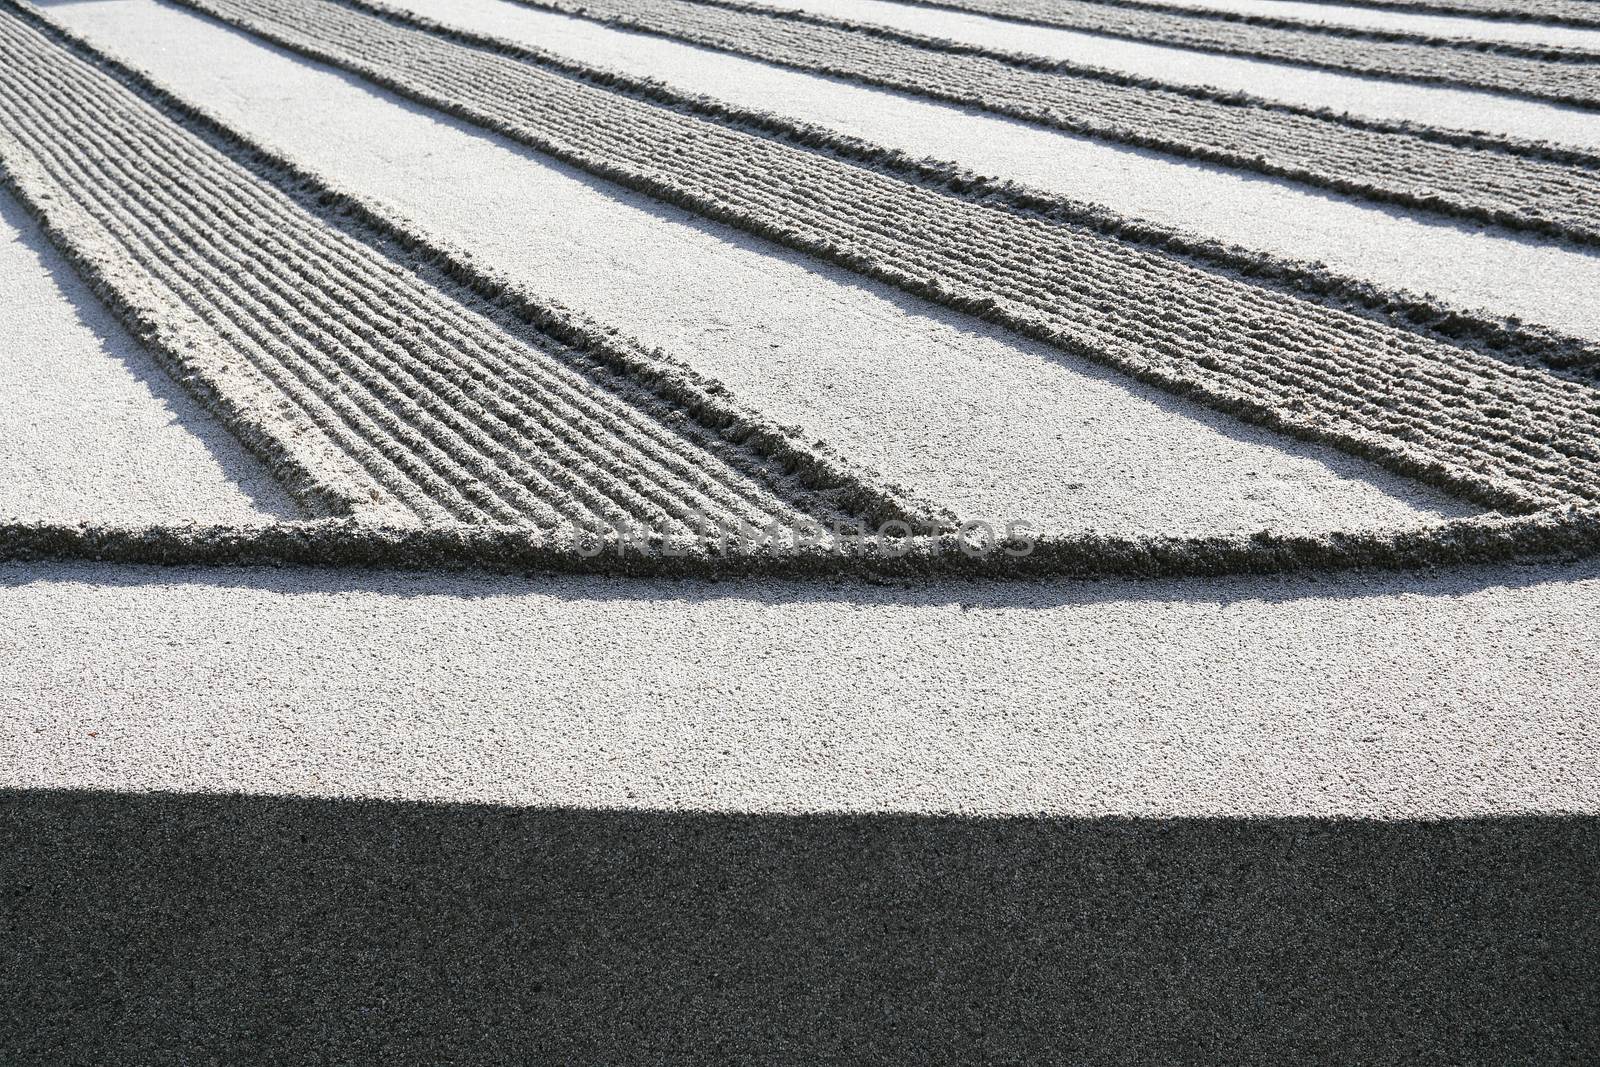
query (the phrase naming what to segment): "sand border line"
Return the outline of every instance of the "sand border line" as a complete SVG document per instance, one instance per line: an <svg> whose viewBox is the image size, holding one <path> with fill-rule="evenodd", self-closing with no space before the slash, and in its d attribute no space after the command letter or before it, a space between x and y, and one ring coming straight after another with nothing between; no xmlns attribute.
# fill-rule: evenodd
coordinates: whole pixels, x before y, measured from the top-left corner
<svg viewBox="0 0 1600 1067"><path fill-rule="evenodd" d="M0 523L0 561L86 561L173 566L294 566L408 570L472 570L496 573L562 573L651 577L928 580L963 577L1006 580L1209 577L1351 570L1404 570L1489 563L1583 558L1600 554L1600 507L1555 509L1523 517L1472 517L1410 529L1324 535L1282 535L1269 532L1205 538L1113 537L1092 533L1006 541L966 532L799 545L762 543L723 538L630 537L581 531L544 532L534 528L472 525L394 526L341 518L258 525L172 525L126 526L20 522Z"/></svg>

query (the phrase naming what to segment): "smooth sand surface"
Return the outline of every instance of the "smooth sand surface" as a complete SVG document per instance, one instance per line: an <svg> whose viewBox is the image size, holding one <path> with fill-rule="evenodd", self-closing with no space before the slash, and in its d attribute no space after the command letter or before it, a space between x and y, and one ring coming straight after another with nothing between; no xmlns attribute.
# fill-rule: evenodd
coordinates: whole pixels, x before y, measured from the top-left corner
<svg viewBox="0 0 1600 1067"><path fill-rule="evenodd" d="M0 569L0 783L13 787L290 793L580 807L725 811L1425 818L1600 811L1600 707L1592 681L1600 670L1600 569L1589 563L1408 576L1352 575L1285 580L896 587L392 575L294 570L182 570L84 565L8 565Z"/></svg>
<svg viewBox="0 0 1600 1067"><path fill-rule="evenodd" d="M1453 128L1483 130L1507 136L1591 147L1600 146L1600 127L1595 112L1522 100L1486 92L1408 84L1258 60L1188 50L878 0L779 0L769 5L890 26L927 36L940 37L995 49L1041 56L1180 83L1213 87L1295 104L1391 121L1408 121Z"/></svg>
<svg viewBox="0 0 1600 1067"><path fill-rule="evenodd" d="M298 514L294 504L254 457L171 378L97 300L10 193L0 189L0 378L5 384L0 411L0 516L29 520L121 522L248 522Z"/></svg>
<svg viewBox="0 0 1600 1067"><path fill-rule="evenodd" d="M375 197L434 233L471 250L476 260L689 362L732 387L734 395L966 517L995 522L1027 520L1044 529L1197 532L1263 528L1317 530L1400 524L1465 510L1450 500L1330 450L1299 445L1209 413L1002 331L598 182L505 141L171 8L136 0L54 8L54 14L240 129L350 190Z"/></svg>
<svg viewBox="0 0 1600 1067"><path fill-rule="evenodd" d="M1463 308L1485 308L1600 341L1600 313L1592 294L1600 291L1600 255L1541 239L1523 238L1489 227L1396 210L1286 182L1063 134L1031 125L803 74L646 35L630 34L500 0L393 0L395 5L464 29L547 49L603 68L661 80L675 88L817 124L910 154L951 161L978 172L1107 207L1116 212L1292 259L1321 260L1335 270L1385 287L1433 293Z"/></svg>

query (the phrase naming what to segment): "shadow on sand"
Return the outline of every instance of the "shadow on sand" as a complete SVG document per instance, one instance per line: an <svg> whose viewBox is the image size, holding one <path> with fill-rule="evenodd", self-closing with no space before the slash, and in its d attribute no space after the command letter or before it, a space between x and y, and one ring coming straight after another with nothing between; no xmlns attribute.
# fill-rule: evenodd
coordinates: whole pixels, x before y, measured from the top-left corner
<svg viewBox="0 0 1600 1067"><path fill-rule="evenodd" d="M762 1062L1423 1063L1593 1062L1600 1053L1600 909L1595 908L1600 819L1555 817L1384 822L1309 819L1125 819L731 815L88 792L0 792L3 1032L6 1063L572 1063Z"/></svg>

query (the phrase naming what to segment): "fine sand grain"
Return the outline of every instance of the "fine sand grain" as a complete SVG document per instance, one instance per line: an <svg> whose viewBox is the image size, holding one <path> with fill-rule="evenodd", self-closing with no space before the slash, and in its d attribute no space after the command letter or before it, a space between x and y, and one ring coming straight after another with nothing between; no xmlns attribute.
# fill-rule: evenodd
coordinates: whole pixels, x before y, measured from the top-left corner
<svg viewBox="0 0 1600 1067"><path fill-rule="evenodd" d="M915 589L828 584L651 582L587 578L487 579L246 568L205 570L15 564L0 566L1 779L7 786L345 795L566 806L773 812L855 811L1411 818L1600 811L1600 734L1589 680L1600 667L1600 576L1593 564L1461 570L1453 574L1152 583L936 584Z"/></svg>

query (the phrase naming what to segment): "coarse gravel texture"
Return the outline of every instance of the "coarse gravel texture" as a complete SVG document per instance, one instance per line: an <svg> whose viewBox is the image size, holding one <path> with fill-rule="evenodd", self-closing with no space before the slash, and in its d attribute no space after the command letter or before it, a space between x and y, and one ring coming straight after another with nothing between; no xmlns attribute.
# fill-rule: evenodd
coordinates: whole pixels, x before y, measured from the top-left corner
<svg viewBox="0 0 1600 1067"><path fill-rule="evenodd" d="M1600 107L1600 66L1593 52L1488 41L1460 41L1348 30L1304 29L1254 25L1211 15L1082 0L909 0L970 13L999 16L1090 33L1399 80L1462 86L1593 108ZM762 9L785 10L790 6L745 4L736 0L700 0Z"/></svg>
<svg viewBox="0 0 1600 1067"><path fill-rule="evenodd" d="M648 3L590 0L580 5L540 1L542 6L814 73L834 76L1175 155L1288 178L1335 191L1592 243L1600 236L1594 212L1600 165L1594 156L1560 160L1540 158L1551 149L1429 127L1378 128L1327 115L1306 114L1244 100L1198 97L1190 91L1158 84L1126 83L1074 69L1034 69L1024 60L926 47L922 39L887 38L863 32L853 23L812 24L750 11L705 7L680 0L652 0ZM192 0L204 10L210 0Z"/></svg>
<svg viewBox="0 0 1600 1067"><path fill-rule="evenodd" d="M293 501L236 439L175 383L99 302L12 196L0 191L0 377L6 384L4 405L0 405L0 515L11 521L182 522L246 523L299 515Z"/></svg>
<svg viewBox="0 0 1600 1067"><path fill-rule="evenodd" d="M72 4L48 10L100 46L125 56L262 143L473 253L475 262L603 320L626 322L629 334L680 356L783 424L795 424L890 479L967 516L1000 522L1026 518L1046 530L1200 534L1262 529L1301 531L1404 526L1464 510L1447 499L1325 449L1308 448L1231 422L1048 348L765 245L542 161L522 147L456 124L160 4Z"/></svg>
<svg viewBox="0 0 1600 1067"><path fill-rule="evenodd" d="M1600 416L1594 386L1421 338L1378 322L1193 267L1068 224L1017 215L1003 206L956 197L724 123L633 98L539 66L319 0L268 0L241 7L226 0L184 0L251 30L493 129L610 180L996 322L1244 419L1348 451L1486 506L1524 511L1600 499L1591 465L1599 460L1587 422Z"/></svg>
<svg viewBox="0 0 1600 1067"><path fill-rule="evenodd" d="M984 52L1037 56L1069 65L1283 102L1306 108L1394 122L1463 129L1476 129L1522 139L1593 145L1597 127L1593 111L1465 88L1414 84L1255 59L1217 54L965 13L959 10L906 4L885 0L789 0L784 7L834 19L869 24L972 46Z"/></svg>

